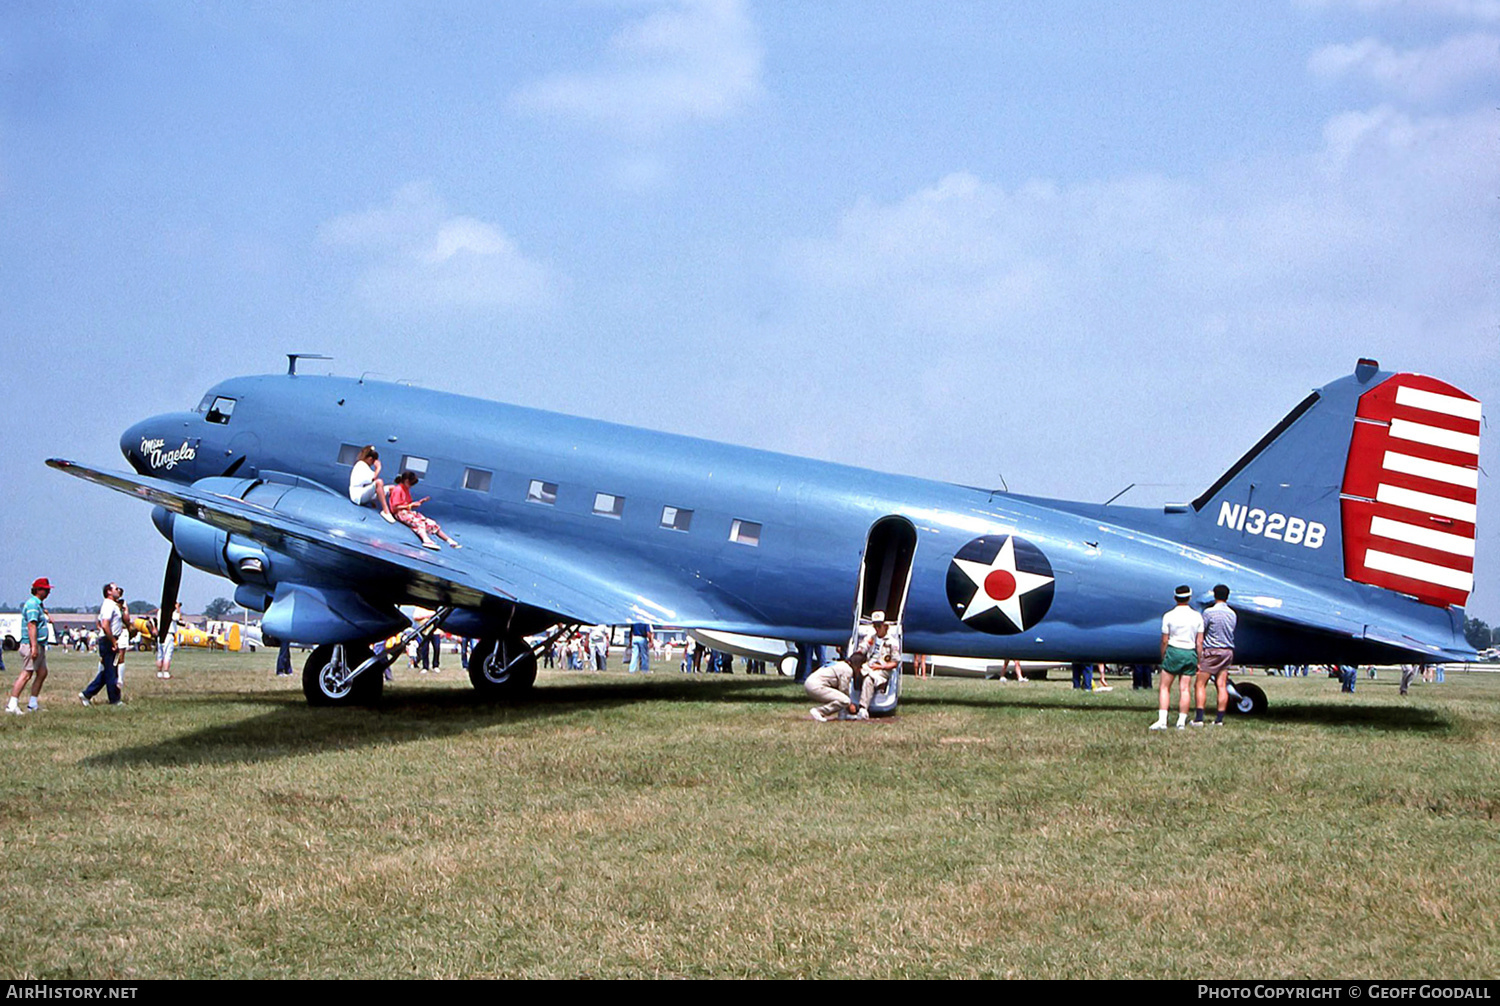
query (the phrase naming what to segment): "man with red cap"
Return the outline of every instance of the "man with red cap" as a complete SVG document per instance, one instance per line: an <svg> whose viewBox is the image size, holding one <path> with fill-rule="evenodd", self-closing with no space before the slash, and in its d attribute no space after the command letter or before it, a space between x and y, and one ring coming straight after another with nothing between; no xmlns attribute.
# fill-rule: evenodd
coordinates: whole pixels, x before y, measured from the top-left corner
<svg viewBox="0 0 1500 1006"><path fill-rule="evenodd" d="M52 588L47 578L43 577L33 581L30 596L22 606L23 639L19 648L22 659L22 671L14 683L6 709L7 713L20 715L19 699L30 679L31 688L27 711L37 711L39 695L47 675L46 647L49 641L50 620L43 605Z"/></svg>

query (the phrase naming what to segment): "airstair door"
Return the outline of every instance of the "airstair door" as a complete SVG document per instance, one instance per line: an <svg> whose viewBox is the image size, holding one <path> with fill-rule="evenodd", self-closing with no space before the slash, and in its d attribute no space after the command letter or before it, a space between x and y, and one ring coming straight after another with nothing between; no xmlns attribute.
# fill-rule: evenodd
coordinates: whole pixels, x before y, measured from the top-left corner
<svg viewBox="0 0 1500 1006"><path fill-rule="evenodd" d="M874 613L883 613L887 635L894 634L897 647L901 645L903 622L917 540L916 530L908 519L892 515L876 521L870 529L862 562L849 651L858 646L862 632L869 631ZM884 689L870 700L868 713L874 717L893 714L899 700L901 669L899 665L891 671Z"/></svg>
<svg viewBox="0 0 1500 1006"><path fill-rule="evenodd" d="M899 626L902 621L917 540L916 529L905 517L887 516L875 522L870 529L861 565L855 615L856 630L860 624L868 624L872 612L883 611L888 622Z"/></svg>

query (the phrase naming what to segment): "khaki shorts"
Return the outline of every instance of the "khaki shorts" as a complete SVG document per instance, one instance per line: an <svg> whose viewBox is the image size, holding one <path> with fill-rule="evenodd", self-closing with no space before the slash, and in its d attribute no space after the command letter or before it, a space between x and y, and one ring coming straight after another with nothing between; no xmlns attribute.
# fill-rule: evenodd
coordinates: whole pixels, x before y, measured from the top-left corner
<svg viewBox="0 0 1500 1006"><path fill-rule="evenodd" d="M22 672L28 674L47 671L46 644L39 645L37 653L33 654L29 642L24 642L19 646L19 651L22 657Z"/></svg>
<svg viewBox="0 0 1500 1006"><path fill-rule="evenodd" d="M1197 672L1215 677L1228 672L1233 658L1233 650L1228 648L1205 648L1202 661Z"/></svg>

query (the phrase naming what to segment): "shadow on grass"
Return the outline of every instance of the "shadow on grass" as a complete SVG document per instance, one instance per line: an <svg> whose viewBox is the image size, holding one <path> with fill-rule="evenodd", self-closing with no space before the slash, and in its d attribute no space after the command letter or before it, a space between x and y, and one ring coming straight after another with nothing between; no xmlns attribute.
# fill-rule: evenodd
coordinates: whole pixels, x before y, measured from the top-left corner
<svg viewBox="0 0 1500 1006"><path fill-rule="evenodd" d="M250 764L322 752L391 745L461 734L503 723L511 725L545 721L580 711L652 703L766 700L784 704L789 682L775 678L672 679L664 676L655 680L544 685L511 702L490 701L468 690L388 689L378 707L337 709L311 708L295 693L255 698L241 694L201 695L191 700L199 703L272 706L269 711L227 724L213 726L150 743L130 746L84 759L81 764L92 767L179 766L206 764Z"/></svg>
<svg viewBox="0 0 1500 1006"><path fill-rule="evenodd" d="M514 702L492 702L469 690L391 688L376 708L310 709L296 693L254 697L242 694L200 695L190 700L198 703L270 706L262 714L148 743L130 746L84 759L82 765L100 767L257 763L316 753L387 746L462 734L503 723L512 727L533 722L539 724L576 713L647 703L724 703L753 704L800 710L806 698L800 686L785 678L679 677L664 675L647 680L607 680L544 684ZM1276 703L1259 722L1398 731L1439 732L1453 729L1452 721L1440 711L1418 706L1397 705ZM907 695L901 705L909 711L958 707L983 709L1012 708L1031 711L1082 711L1138 717L1149 710L1121 699L1059 697L1055 700L1010 695L976 698L953 695Z"/></svg>
<svg viewBox="0 0 1500 1006"><path fill-rule="evenodd" d="M1325 704L1273 701L1265 714L1249 719L1230 713L1231 722L1298 723L1320 726L1340 726L1393 731L1439 732L1453 729L1452 719L1439 710L1411 705ZM1155 703L1148 707L1117 699L1083 698L1058 698L1052 701L1028 698L1013 700L1007 695L1003 701L942 696L902 696L902 707L963 707L993 709L998 706L1036 711L1060 710L1123 713L1138 717L1155 711ZM1177 707L1175 693L1170 713L1175 719Z"/></svg>

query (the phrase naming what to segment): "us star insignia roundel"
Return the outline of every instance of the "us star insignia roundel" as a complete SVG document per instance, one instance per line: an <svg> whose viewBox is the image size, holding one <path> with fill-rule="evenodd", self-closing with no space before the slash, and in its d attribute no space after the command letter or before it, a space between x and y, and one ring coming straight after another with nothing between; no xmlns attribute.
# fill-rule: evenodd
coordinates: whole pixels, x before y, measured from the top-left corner
<svg viewBox="0 0 1500 1006"><path fill-rule="evenodd" d="M983 632L1002 635L1014 634L1030 628L1042 619L1050 608L1054 593L1053 570L1045 555L1035 545L1013 534L978 537L958 551L950 564L946 583L947 595L954 612L966 625Z"/></svg>

